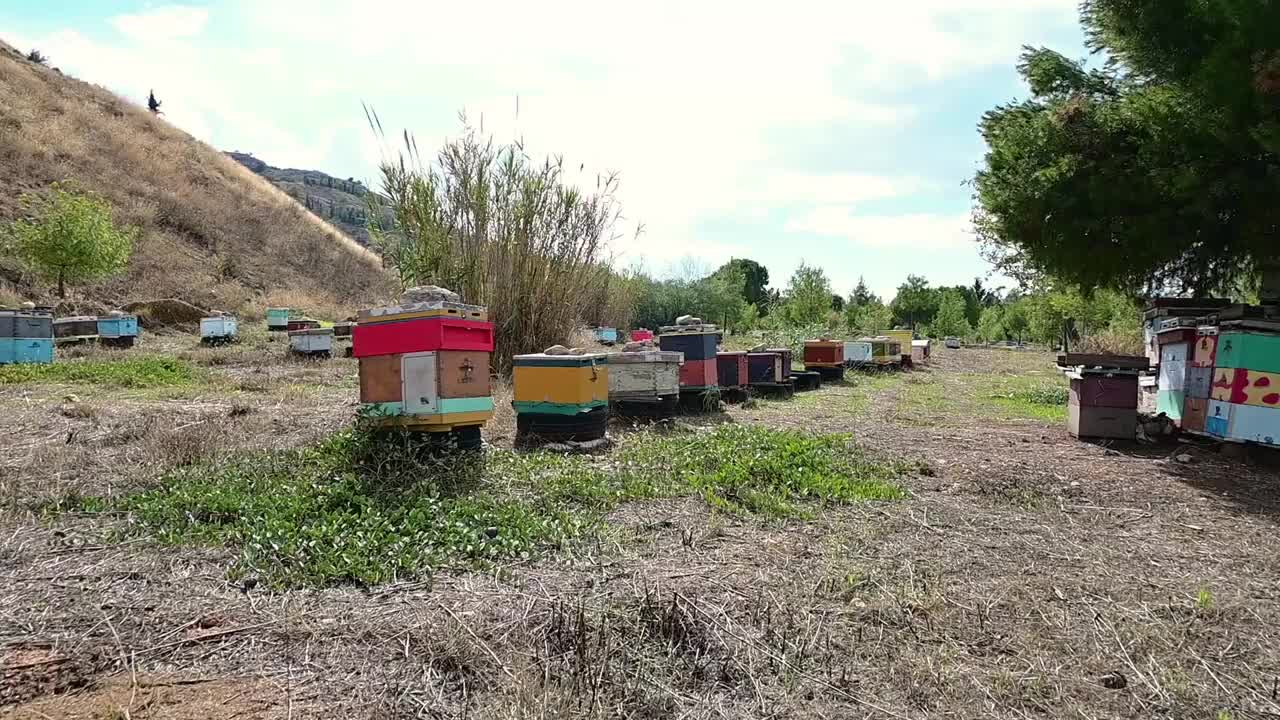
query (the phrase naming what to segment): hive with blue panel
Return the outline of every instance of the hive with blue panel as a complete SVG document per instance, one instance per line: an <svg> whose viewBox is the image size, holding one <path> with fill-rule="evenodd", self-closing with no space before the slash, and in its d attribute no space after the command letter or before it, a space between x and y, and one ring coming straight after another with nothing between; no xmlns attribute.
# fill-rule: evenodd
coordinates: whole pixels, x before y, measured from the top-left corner
<svg viewBox="0 0 1280 720"><path fill-rule="evenodd" d="M20 310L0 310L0 364L44 364L53 362L54 354L53 319L50 311L30 309Z"/></svg>
<svg viewBox="0 0 1280 720"><path fill-rule="evenodd" d="M128 314L118 311L113 311L107 315L98 317L96 323L99 342L104 346L116 348L132 348L136 343L140 333L137 315Z"/></svg>

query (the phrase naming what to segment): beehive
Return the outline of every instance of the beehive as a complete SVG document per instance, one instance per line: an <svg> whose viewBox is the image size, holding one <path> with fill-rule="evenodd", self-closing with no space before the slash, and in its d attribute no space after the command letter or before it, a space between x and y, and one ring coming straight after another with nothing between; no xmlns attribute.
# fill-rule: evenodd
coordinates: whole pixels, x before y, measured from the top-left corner
<svg viewBox="0 0 1280 720"><path fill-rule="evenodd" d="M315 319L309 318L290 318L286 324L286 332L293 332L299 330L316 329L321 327L321 323Z"/></svg>
<svg viewBox="0 0 1280 720"><path fill-rule="evenodd" d="M666 416L674 413L678 405L680 391L679 370L683 357L680 353L651 350L634 352L613 353L607 356L608 372L608 396L610 403L615 404L623 413Z"/></svg>
<svg viewBox="0 0 1280 720"><path fill-rule="evenodd" d="M53 334L56 341L60 343L70 343L92 341L98 339L98 319L94 316L74 316L53 319Z"/></svg>
<svg viewBox="0 0 1280 720"><path fill-rule="evenodd" d="M333 328L303 328L289 331L290 351L296 354L317 357L331 357L333 348Z"/></svg>
<svg viewBox="0 0 1280 720"><path fill-rule="evenodd" d="M594 334L597 342L606 345L613 345L617 343L618 339L618 332L616 328L606 327L598 327L594 329Z"/></svg>
<svg viewBox="0 0 1280 720"><path fill-rule="evenodd" d="M715 326L707 325L663 327L659 340L660 347L663 351L683 353L684 363L680 369L680 381L682 393L699 393L718 388L719 384L717 360L716 359L719 334Z"/></svg>
<svg viewBox="0 0 1280 720"><path fill-rule="evenodd" d="M227 315L211 316L200 320L200 328L201 342L207 344L215 344L233 342L238 338L238 320L235 316Z"/></svg>
<svg viewBox="0 0 1280 720"><path fill-rule="evenodd" d="M364 413L380 418L385 425L398 425L429 432L449 432L467 439L467 444L478 445L478 429L492 416L494 408L490 382L490 363L495 333L485 308L446 301L432 301L361 310L352 335L354 356L359 359L360 399Z"/></svg>
<svg viewBox="0 0 1280 720"><path fill-rule="evenodd" d="M909 329L898 329L885 332L885 337L897 342L899 346L899 355L904 359L910 358L911 354L912 343L914 339L914 332Z"/></svg>
<svg viewBox="0 0 1280 720"><path fill-rule="evenodd" d="M1070 389L1068 405L1068 430L1072 436L1079 438L1134 440L1136 434L1138 397L1138 373L1134 370L1106 369L1081 369L1068 375L1070 379Z"/></svg>
<svg viewBox="0 0 1280 720"><path fill-rule="evenodd" d="M54 356L53 320L51 314L40 312L4 310L0 312L0 364L10 364L25 363L39 364L52 363Z"/></svg>
<svg viewBox="0 0 1280 720"><path fill-rule="evenodd" d="M102 344L115 347L131 347L135 344L139 334L138 316L120 313L113 313L106 316L97 317L97 333Z"/></svg>
<svg viewBox="0 0 1280 720"><path fill-rule="evenodd" d="M655 338L653 331L644 328L631 331L630 338L633 342L640 342L648 340L652 340Z"/></svg>
<svg viewBox="0 0 1280 720"><path fill-rule="evenodd" d="M804 363L806 371L817 371L823 378L838 377L843 374L844 364L844 343L840 341L823 340L807 340L804 344Z"/></svg>
<svg viewBox="0 0 1280 720"><path fill-rule="evenodd" d="M782 378L784 382L788 380L792 373L794 368L793 358L793 354L791 349L787 347L776 347L774 348L768 348L767 352L777 353L781 357L782 367Z"/></svg>
<svg viewBox="0 0 1280 720"><path fill-rule="evenodd" d="M1205 431L1220 438L1244 442L1252 442L1276 446L1280 445L1280 332L1252 328L1243 323L1224 323L1217 339L1211 394L1206 410Z"/></svg>
<svg viewBox="0 0 1280 720"><path fill-rule="evenodd" d="M587 441L603 438L607 431L609 394L609 367L604 354L554 355L539 353L514 356L512 375L514 400L513 406L517 414L517 437L521 442L548 441Z"/></svg>
<svg viewBox="0 0 1280 720"><path fill-rule="evenodd" d="M857 367L871 363L873 361L872 350L872 344L868 341L862 340L860 341L848 341L843 344L844 360L846 367Z"/></svg>
<svg viewBox="0 0 1280 720"><path fill-rule="evenodd" d="M780 384L786 380L783 369L783 357L781 353L769 351L753 352L748 354L748 366L749 384L754 386L761 385Z"/></svg>
<svg viewBox="0 0 1280 720"><path fill-rule="evenodd" d="M749 354L745 352L719 352L717 356L718 384L723 389L742 389L750 384L749 369Z"/></svg>
<svg viewBox="0 0 1280 720"><path fill-rule="evenodd" d="M1163 321L1165 326L1157 335L1160 359L1156 403L1156 410L1170 418L1176 425L1180 426L1187 393L1188 371L1192 364L1191 353L1198 345L1198 330L1188 325L1195 325L1192 319L1170 318Z"/></svg>
<svg viewBox="0 0 1280 720"><path fill-rule="evenodd" d="M901 365L902 359L900 342L887 337L882 336L873 338L864 338L863 341L870 343L872 356L872 363L884 367Z"/></svg>
<svg viewBox="0 0 1280 720"><path fill-rule="evenodd" d="M911 344L911 355L913 363L918 364L924 364L928 362L931 356L931 345L932 341L928 339L921 339L917 340L913 340Z"/></svg>
<svg viewBox="0 0 1280 720"><path fill-rule="evenodd" d="M269 331L287 332L288 324L292 311L288 308L268 308L266 314L266 322Z"/></svg>

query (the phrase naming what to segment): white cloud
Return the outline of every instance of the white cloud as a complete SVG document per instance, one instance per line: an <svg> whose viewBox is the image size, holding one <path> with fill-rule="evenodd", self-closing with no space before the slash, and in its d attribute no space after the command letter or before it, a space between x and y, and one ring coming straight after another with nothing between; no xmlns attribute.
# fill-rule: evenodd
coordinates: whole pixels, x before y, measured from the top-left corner
<svg viewBox="0 0 1280 720"><path fill-rule="evenodd" d="M817 208L789 221L786 225L787 232L805 233L842 239L852 244L873 248L917 252L931 250L953 250L974 246L974 237L969 214L949 215L926 214L880 215L861 215L846 207L826 206Z"/></svg>
<svg viewBox="0 0 1280 720"><path fill-rule="evenodd" d="M137 13L120 15L111 19L111 24L121 33L133 40L143 42L156 42L195 37L202 32L209 16L208 10L204 8L179 5L169 5L150 9Z"/></svg>

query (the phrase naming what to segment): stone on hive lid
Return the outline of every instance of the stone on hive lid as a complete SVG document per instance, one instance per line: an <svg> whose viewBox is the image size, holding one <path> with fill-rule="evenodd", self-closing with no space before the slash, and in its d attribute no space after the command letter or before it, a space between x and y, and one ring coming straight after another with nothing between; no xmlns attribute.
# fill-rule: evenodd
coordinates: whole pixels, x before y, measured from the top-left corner
<svg viewBox="0 0 1280 720"><path fill-rule="evenodd" d="M702 325L702 319L691 315L684 315L676 318L676 325L684 326L695 325Z"/></svg>
<svg viewBox="0 0 1280 720"><path fill-rule="evenodd" d="M436 301L452 302L456 303L461 301L458 294L445 288L432 285L409 288L404 291L401 297L401 302L405 304Z"/></svg>
<svg viewBox="0 0 1280 720"><path fill-rule="evenodd" d="M108 313L108 317L115 318L123 317L124 313L119 310L113 310Z"/></svg>
<svg viewBox="0 0 1280 720"><path fill-rule="evenodd" d="M553 355L558 356L571 354L571 350L563 345L555 345L544 350L544 355Z"/></svg>
<svg viewBox="0 0 1280 720"><path fill-rule="evenodd" d="M34 302L29 301L21 303L21 307L26 310L32 310L36 307Z"/></svg>
<svg viewBox="0 0 1280 720"><path fill-rule="evenodd" d="M579 356L587 354L585 349L580 347L576 347L569 349L568 354L571 355Z"/></svg>
<svg viewBox="0 0 1280 720"><path fill-rule="evenodd" d="M768 348L767 344L760 344L751 348L750 352L758 353L761 352L765 352Z"/></svg>
<svg viewBox="0 0 1280 720"><path fill-rule="evenodd" d="M622 351L626 353L645 352L654 348L652 341L634 341L626 343Z"/></svg>

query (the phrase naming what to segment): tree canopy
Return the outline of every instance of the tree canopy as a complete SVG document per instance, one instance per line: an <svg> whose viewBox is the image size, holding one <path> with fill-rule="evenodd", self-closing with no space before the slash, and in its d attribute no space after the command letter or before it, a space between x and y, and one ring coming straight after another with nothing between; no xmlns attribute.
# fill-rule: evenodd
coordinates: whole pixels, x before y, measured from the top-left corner
<svg viewBox="0 0 1280 720"><path fill-rule="evenodd" d="M129 260L138 230L132 227L120 227L115 224L111 205L102 197L93 193L81 192L66 183L55 183L46 194L24 194L18 199L27 217L17 220L10 225L8 233L17 255L22 258L41 276L58 284L59 297L65 297L66 284L88 281L113 275L121 271Z"/></svg>
<svg viewBox="0 0 1280 720"><path fill-rule="evenodd" d="M830 282L821 269L801 263L792 276L784 296L784 310L787 320L798 325L825 323L832 310L832 294Z"/></svg>
<svg viewBox="0 0 1280 720"><path fill-rule="evenodd" d="M741 277L741 295L746 303L753 305L762 310L767 310L770 298L768 293L769 275L767 268L755 261L743 258L733 258L718 269L714 275L718 276Z"/></svg>
<svg viewBox="0 0 1280 720"><path fill-rule="evenodd" d="M1280 4L1271 0L1208 2L1201 0L1085 0L1080 11L1090 48L1107 59L1101 67L1092 67L1045 48L1026 48L1017 68L1031 88L1031 99L997 107L984 116L979 126L988 148L984 166L975 176L975 226L989 256L1003 270L1020 279L1049 275L1084 288L1111 287L1132 292L1168 288L1202 293L1217 290L1280 259L1280 99Z"/></svg>

